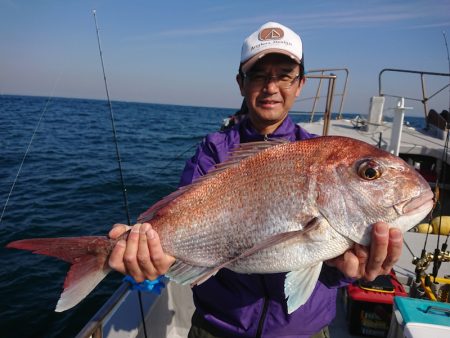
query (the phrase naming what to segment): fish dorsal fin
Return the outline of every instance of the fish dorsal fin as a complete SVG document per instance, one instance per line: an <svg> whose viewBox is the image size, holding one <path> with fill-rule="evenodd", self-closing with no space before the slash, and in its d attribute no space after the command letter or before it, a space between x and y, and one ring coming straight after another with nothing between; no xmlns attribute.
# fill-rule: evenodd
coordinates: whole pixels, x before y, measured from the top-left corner
<svg viewBox="0 0 450 338"><path fill-rule="evenodd" d="M156 213L167 205L185 192L191 188L192 184L182 187L168 195L154 204L146 211L141 214L140 215L137 220L140 223L148 222L149 221L153 218Z"/></svg>
<svg viewBox="0 0 450 338"><path fill-rule="evenodd" d="M265 150L281 144L289 143L289 140L281 139L269 139L271 140L264 141L252 142L239 144L228 153L229 157L226 161L216 164L206 175L199 177L195 180L193 184L196 184L208 179L227 169L228 169L237 165L242 161Z"/></svg>
<svg viewBox="0 0 450 338"><path fill-rule="evenodd" d="M284 139L271 139L266 141L260 141L256 142L242 143L238 145L229 152L229 159L222 163L217 164L215 168L220 168L227 165L230 162L237 163L243 160L260 152L278 145L288 143L291 141Z"/></svg>
<svg viewBox="0 0 450 338"><path fill-rule="evenodd" d="M177 198L182 195L187 191L194 188L206 180L210 179L223 171L239 164L243 160L269 148L282 144L288 143L288 140L280 139L270 139L269 141L264 141L245 143L237 145L229 154L229 159L221 163L215 165L213 169L209 171L206 175L199 177L194 180L192 184L182 187L162 199L153 205L146 211L139 216L138 222L143 223L151 220L158 211L162 209Z"/></svg>

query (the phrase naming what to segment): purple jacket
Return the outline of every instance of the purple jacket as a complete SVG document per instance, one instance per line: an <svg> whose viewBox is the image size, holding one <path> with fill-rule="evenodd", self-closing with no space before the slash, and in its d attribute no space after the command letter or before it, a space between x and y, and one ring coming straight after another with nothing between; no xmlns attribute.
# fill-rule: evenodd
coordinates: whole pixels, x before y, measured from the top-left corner
<svg viewBox="0 0 450 338"><path fill-rule="evenodd" d="M213 277L193 289L194 301L198 313L204 320L223 331L226 336L241 337L308 337L317 332L330 323L335 316L336 288L345 284L346 280L340 272L324 265L318 282L310 299L302 306L291 314L287 314L286 302L284 292L284 281L285 273L269 274L239 274L223 268ZM265 136L257 133L253 128L248 119L244 120L228 130L217 132L207 135L198 148L195 155L187 162L180 181L180 187L189 184L196 178L205 174L216 164L226 160L230 150L240 143L264 140ZM288 117L269 138L283 138L291 141L308 139L315 136L297 125Z"/></svg>

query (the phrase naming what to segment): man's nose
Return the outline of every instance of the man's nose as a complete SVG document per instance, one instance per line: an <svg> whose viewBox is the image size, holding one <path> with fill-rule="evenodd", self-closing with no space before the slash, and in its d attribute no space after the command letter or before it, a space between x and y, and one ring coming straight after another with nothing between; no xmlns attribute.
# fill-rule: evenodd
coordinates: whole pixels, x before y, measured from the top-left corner
<svg viewBox="0 0 450 338"><path fill-rule="evenodd" d="M278 80L276 76L270 76L266 78L266 83L265 81L264 89L266 92L275 93L278 91Z"/></svg>

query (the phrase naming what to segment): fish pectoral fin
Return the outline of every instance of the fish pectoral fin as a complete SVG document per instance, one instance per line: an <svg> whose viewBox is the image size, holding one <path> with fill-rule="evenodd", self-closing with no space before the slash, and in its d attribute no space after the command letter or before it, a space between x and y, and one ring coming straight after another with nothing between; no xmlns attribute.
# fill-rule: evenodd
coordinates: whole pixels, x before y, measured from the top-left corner
<svg viewBox="0 0 450 338"><path fill-rule="evenodd" d="M292 271L287 274L284 285L285 295L287 299L287 306L288 314L292 313L305 303L309 298L314 290L316 284L320 274L322 266L322 261L318 264L301 270L296 271Z"/></svg>
<svg viewBox="0 0 450 338"><path fill-rule="evenodd" d="M220 269L225 268L238 260L243 259L265 249L303 235L307 232L310 231L316 227L318 223L315 221L311 221L303 228L299 230L276 234L256 244L249 249L244 251L239 255L215 267L202 267L190 265L181 261L179 263L175 263L166 275L168 277L181 284L191 283L191 287L201 284L217 273Z"/></svg>
<svg viewBox="0 0 450 338"><path fill-rule="evenodd" d="M310 228L307 228L299 230L293 231L277 234L267 238L263 241L256 244L249 249L244 251L239 255L208 271L193 282L192 281L191 286L199 285L215 274L221 269L226 267L237 261L248 257L260 251L284 242L299 236L304 235L305 231L309 231Z"/></svg>
<svg viewBox="0 0 450 338"><path fill-rule="evenodd" d="M185 262L181 260L177 260L171 267L165 275L171 280L179 284L183 285L190 284L201 276L209 273L209 272L215 268L209 267L205 267L192 265Z"/></svg>

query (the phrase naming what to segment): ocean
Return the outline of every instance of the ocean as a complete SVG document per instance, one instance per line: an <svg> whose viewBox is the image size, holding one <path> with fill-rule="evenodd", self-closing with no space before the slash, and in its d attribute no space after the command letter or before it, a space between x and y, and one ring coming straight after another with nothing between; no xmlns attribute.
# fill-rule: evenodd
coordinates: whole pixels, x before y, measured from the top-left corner
<svg viewBox="0 0 450 338"><path fill-rule="evenodd" d="M1 95L0 100L0 212L4 211L0 224L0 337L74 337L120 284L123 276L115 272L110 274L87 298L74 308L62 313L55 313L54 309L62 289L68 265L56 259L19 250L5 249L5 245L14 240L37 237L58 237L107 234L114 223L127 223L107 101L95 100ZM113 101L113 108L124 177L132 222L152 204L176 189L185 161L194 154L196 146L206 134L219 129L223 119L234 113L234 109L196 107ZM423 126L423 118L408 118L412 126ZM308 121L308 115L292 115L295 122ZM20 166L28 147L28 154ZM344 117L355 117L351 113Z"/></svg>

